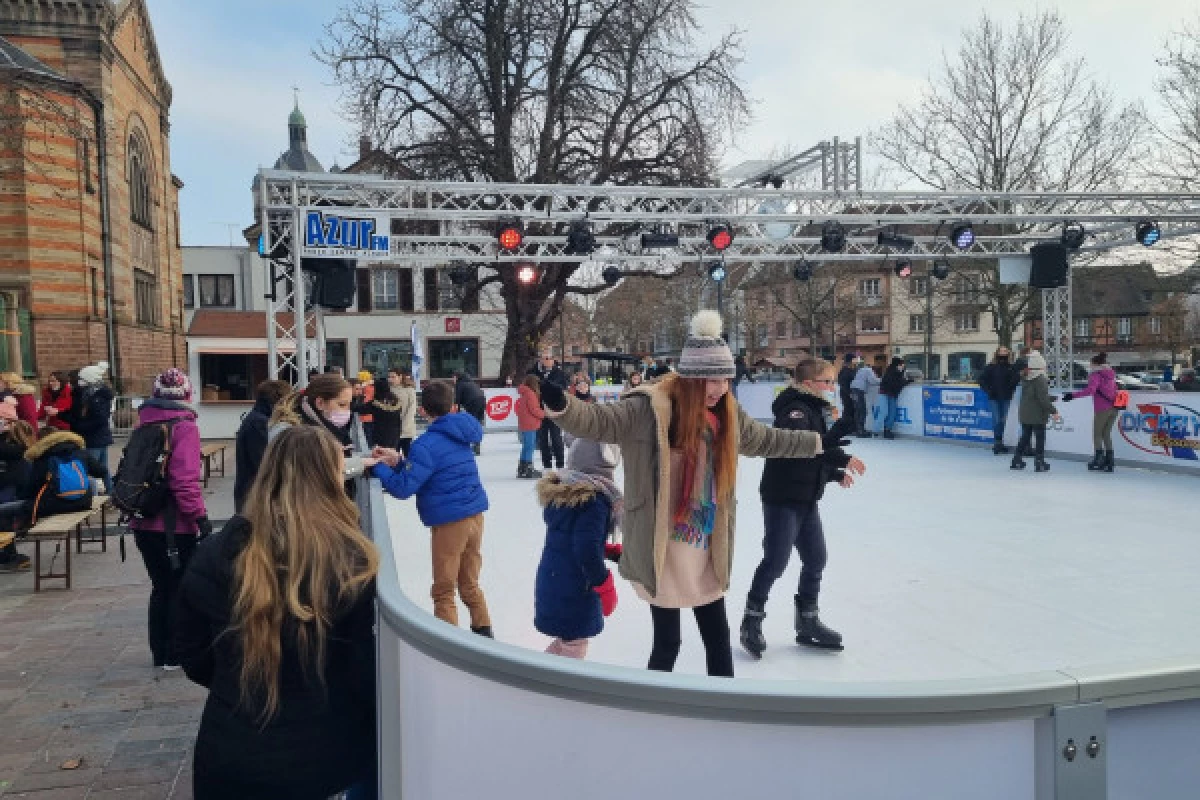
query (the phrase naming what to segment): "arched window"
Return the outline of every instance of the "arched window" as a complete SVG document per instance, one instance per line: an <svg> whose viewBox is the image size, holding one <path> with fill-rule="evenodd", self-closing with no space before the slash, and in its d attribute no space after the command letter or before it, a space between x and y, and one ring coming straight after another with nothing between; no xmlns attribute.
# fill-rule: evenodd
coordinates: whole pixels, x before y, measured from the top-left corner
<svg viewBox="0 0 1200 800"><path fill-rule="evenodd" d="M152 212L150 166L145 149L137 136L131 136L128 145L128 173L130 189L130 198L131 220L148 229L152 229Z"/></svg>

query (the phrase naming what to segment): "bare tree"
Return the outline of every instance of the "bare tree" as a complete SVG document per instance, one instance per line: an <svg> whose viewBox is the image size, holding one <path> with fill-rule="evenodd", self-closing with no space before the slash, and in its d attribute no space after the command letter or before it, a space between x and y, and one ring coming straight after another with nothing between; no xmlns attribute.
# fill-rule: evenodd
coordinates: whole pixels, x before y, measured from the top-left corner
<svg viewBox="0 0 1200 800"><path fill-rule="evenodd" d="M812 266L811 276L806 280L796 280L790 265L768 265L756 277L756 281L766 286L776 306L792 319L800 323L803 334L801 338L808 338L810 354L817 355L827 344L830 352L836 352L839 338L854 334L856 319L854 291L857 275L853 266L847 262L826 262Z"/></svg>
<svg viewBox="0 0 1200 800"><path fill-rule="evenodd" d="M975 27L966 31L956 56L944 55L942 67L915 104L901 106L894 118L873 135L876 151L903 177L937 190L974 190L992 192L1041 191L1088 191L1118 187L1130 178L1145 140L1145 117L1138 106L1118 104L1109 89L1089 76L1084 60L1069 56L1067 24L1055 11L1019 16L1014 28L1006 28L984 13ZM997 263L984 270L983 296L995 319L999 342L1008 345L1029 314L1030 293L1027 287L1000 284Z"/></svg>
<svg viewBox="0 0 1200 800"><path fill-rule="evenodd" d="M1200 16L1170 36L1166 44L1166 53L1159 59L1160 73L1155 83L1161 111L1148 119L1158 140L1159 158L1154 160L1159 169L1153 174L1179 190L1194 191L1200 184Z"/></svg>
<svg viewBox="0 0 1200 800"><path fill-rule="evenodd" d="M430 178L504 182L617 184L702 185L712 184L717 155L728 135L746 117L748 105L735 73L741 57L738 35L732 31L708 49L695 45L698 29L695 0L354 0L331 24L317 53L344 89L350 115L387 155ZM572 281L577 263L545 263L533 285L519 284L515 269L496 267L479 284L500 283L508 322L501 374L518 373L534 358L539 341L555 321L565 295L603 291L604 285L580 286ZM662 272L647 267L638 274Z"/></svg>

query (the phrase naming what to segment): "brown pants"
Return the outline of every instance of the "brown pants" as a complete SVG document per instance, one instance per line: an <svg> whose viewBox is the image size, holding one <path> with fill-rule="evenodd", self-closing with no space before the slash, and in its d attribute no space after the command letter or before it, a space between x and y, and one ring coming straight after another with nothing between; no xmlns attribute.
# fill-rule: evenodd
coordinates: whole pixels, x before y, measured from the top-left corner
<svg viewBox="0 0 1200 800"><path fill-rule="evenodd" d="M432 528L432 551L433 583L431 591L435 616L453 625L459 624L455 596L455 588L470 612L472 628L490 626L491 622L483 592L479 585L479 576L482 564L481 550L484 518L481 513L461 520Z"/></svg>

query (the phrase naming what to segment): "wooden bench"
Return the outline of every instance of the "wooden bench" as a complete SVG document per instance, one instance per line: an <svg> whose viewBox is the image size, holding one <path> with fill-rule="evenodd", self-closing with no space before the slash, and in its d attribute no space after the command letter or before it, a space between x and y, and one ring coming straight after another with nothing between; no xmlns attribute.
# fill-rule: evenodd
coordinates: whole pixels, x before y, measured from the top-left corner
<svg viewBox="0 0 1200 800"><path fill-rule="evenodd" d="M220 476L225 477L225 452L228 446L226 443L210 443L202 446L201 450L201 454L203 462L203 486L207 489L212 469L212 465L214 457L219 454L220 456Z"/></svg>
<svg viewBox="0 0 1200 800"><path fill-rule="evenodd" d="M25 537L35 543L34 573L35 583L35 593L40 591L42 581L46 579L64 579L66 589L70 590L72 573L70 537L73 531L79 539L77 546L82 553L83 527L95 514L100 513L102 522L101 542L103 547L107 522L105 513L110 503L108 496L98 496L93 499L92 507L86 510L52 515L44 518L26 532ZM41 565L43 541L55 542L54 556L47 571L43 572ZM53 565L54 557L63 550L62 544L66 544L64 567L62 571L55 571ZM87 541L96 541L94 537Z"/></svg>

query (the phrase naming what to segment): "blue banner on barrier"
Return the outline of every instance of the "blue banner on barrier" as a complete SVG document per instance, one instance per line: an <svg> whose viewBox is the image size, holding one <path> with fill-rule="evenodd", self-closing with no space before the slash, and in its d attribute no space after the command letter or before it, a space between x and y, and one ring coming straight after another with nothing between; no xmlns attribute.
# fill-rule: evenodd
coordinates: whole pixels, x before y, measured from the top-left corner
<svg viewBox="0 0 1200 800"><path fill-rule="evenodd" d="M971 441L991 442L993 438L993 419L988 398L982 390L977 388L946 388L931 387L922 389L924 420L924 436Z"/></svg>

